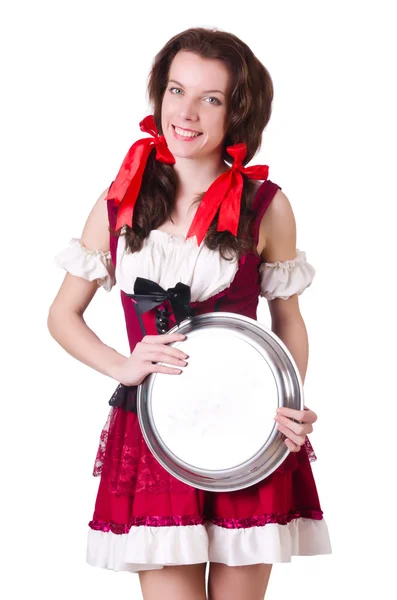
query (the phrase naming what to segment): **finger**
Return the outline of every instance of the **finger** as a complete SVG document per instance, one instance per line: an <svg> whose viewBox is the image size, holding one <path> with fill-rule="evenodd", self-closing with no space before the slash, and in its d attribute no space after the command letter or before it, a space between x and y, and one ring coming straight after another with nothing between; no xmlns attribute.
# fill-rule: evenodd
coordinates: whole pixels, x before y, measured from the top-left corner
<svg viewBox="0 0 397 600"><path fill-rule="evenodd" d="M304 443L305 438L298 435L293 432L287 427L279 423L277 427L281 433L282 433L293 442L297 445L302 446Z"/></svg>
<svg viewBox="0 0 397 600"><path fill-rule="evenodd" d="M150 352L145 359L149 361L154 362L162 363L164 362L171 365L186 366L188 364L185 360L175 357L166 354L161 352Z"/></svg>
<svg viewBox="0 0 397 600"><path fill-rule="evenodd" d="M184 341L187 337L186 335L178 333L170 334L149 335L145 336L142 340L142 342L152 344L152 343L159 344L167 344L178 341Z"/></svg>
<svg viewBox="0 0 397 600"><path fill-rule="evenodd" d="M313 429L311 423L305 423L303 424L294 422L290 418L279 415L275 419L277 422L291 429L295 433L299 436L303 436L311 433Z"/></svg>
<svg viewBox="0 0 397 600"><path fill-rule="evenodd" d="M180 369L176 369L162 365L158 364L151 364L153 365L148 365L148 374L151 373L159 373L177 375L181 374L183 371Z"/></svg>
<svg viewBox="0 0 397 600"><path fill-rule="evenodd" d="M284 442L285 442L286 445L291 452L297 452L299 451L301 447L293 443L290 439L286 438Z"/></svg>
<svg viewBox="0 0 397 600"><path fill-rule="evenodd" d="M285 407L277 407L277 413L284 416L289 417L298 421L308 423L313 423L318 418L313 411L298 410Z"/></svg>
<svg viewBox="0 0 397 600"><path fill-rule="evenodd" d="M168 357L178 358L183 360L190 357L187 354L177 348L166 346L162 346L154 345L145 347L145 356L161 355ZM156 359L151 359L154 360Z"/></svg>
<svg viewBox="0 0 397 600"><path fill-rule="evenodd" d="M311 421L313 422L317 421L318 417L316 413L309 408L305 406L304 405L304 410L307 411L311 412L312 414L312 419L315 419L313 420Z"/></svg>

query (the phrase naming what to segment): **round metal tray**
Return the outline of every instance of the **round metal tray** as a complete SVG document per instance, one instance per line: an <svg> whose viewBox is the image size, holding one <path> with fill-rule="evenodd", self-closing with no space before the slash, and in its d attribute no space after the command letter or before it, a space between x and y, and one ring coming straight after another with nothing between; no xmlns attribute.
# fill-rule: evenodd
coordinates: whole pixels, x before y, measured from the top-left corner
<svg viewBox="0 0 397 600"><path fill-rule="evenodd" d="M200 489L217 492L238 490L251 486L267 477L279 467L289 453L274 417L279 406L303 410L304 405L302 381L296 363L284 343L267 327L250 318L235 313L213 312L189 318L167 332L187 334L186 340L171 344L190 356L181 376L155 373L148 376L138 388L137 409L141 430L148 446L161 465L175 477L187 484Z"/></svg>

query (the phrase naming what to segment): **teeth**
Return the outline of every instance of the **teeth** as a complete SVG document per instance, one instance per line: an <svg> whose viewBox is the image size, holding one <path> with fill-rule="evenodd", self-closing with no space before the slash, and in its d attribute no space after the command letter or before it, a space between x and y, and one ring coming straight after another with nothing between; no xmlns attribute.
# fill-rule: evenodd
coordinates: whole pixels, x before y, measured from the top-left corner
<svg viewBox="0 0 397 600"><path fill-rule="evenodd" d="M186 137L196 137L201 134L198 133L190 132L188 132L183 130L175 126L175 130L177 134Z"/></svg>

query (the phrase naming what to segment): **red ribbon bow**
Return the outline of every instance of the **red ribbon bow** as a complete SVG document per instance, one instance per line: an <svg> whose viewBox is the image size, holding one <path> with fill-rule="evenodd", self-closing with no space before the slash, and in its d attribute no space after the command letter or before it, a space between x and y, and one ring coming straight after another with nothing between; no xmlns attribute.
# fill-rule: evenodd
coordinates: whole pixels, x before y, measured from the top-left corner
<svg viewBox="0 0 397 600"><path fill-rule="evenodd" d="M153 138L144 138L139 140L132 145L124 159L119 171L109 190L105 200L112 199L118 207L116 226L116 231L126 224L132 227L133 211L138 196L147 162L148 157L153 148L156 148L156 159L167 164L175 164L175 159L168 148L164 135L159 135L155 122L154 116L150 115L140 122L140 129L146 133L150 134Z"/></svg>
<svg viewBox="0 0 397 600"><path fill-rule="evenodd" d="M200 245L218 209L220 208L217 231L230 231L233 235L237 236L240 213L241 199L243 187L243 173L249 178L257 180L264 180L268 178L269 167L265 165L258 165L245 168L242 164L247 152L246 143L239 143L226 148L229 154L235 159L231 168L216 179L211 185L203 197L189 230L186 239L196 235L198 245Z"/></svg>

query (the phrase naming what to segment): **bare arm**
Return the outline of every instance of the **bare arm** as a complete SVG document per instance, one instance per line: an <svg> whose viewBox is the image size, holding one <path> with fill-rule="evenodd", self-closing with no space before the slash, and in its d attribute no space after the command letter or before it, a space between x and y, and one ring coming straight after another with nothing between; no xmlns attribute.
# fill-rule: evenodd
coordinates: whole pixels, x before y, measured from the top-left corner
<svg viewBox="0 0 397 600"><path fill-rule="evenodd" d="M275 298L270 304L285 302L289 304L287 308L288 312L292 312L297 314L292 318L289 314L284 320L282 319L272 323L272 330L285 344L291 353L296 363L300 373L303 384L304 383L308 366L309 350L308 334L304 320L299 310L297 294L285 300ZM286 308L282 306L282 311Z"/></svg>
<svg viewBox="0 0 397 600"><path fill-rule="evenodd" d="M73 357L101 373L117 380L118 368L126 361L127 357L122 355L101 341L98 337L87 325L83 316L99 287L97 283L88 281L80 277L66 273L64 280L50 308L47 322L50 333L55 340ZM107 252L109 248L109 238L107 208L105 199L108 189L106 189L97 200L88 217L81 236L82 244L88 248Z"/></svg>
<svg viewBox="0 0 397 600"><path fill-rule="evenodd" d="M296 223L291 205L287 196L279 189L265 213L261 223L260 238L266 244L261 254L265 262L285 261L293 259L296 254ZM272 321L272 330L285 344L291 353L298 367L303 383L305 379L308 363L309 348L307 330L299 306L298 295L294 294L287 299L275 298L268 303Z"/></svg>
<svg viewBox="0 0 397 600"><path fill-rule="evenodd" d="M83 315L98 289L98 284L67 272L64 280L49 310L48 327L53 338L73 357L103 374L108 376L125 385L132 386L139 385L148 374L156 372L177 375L182 372L181 367L186 365L187 354L167 344L184 340L185 336L179 333L149 336L145 336L136 346L131 354L127 357L103 343L93 331L86 325ZM105 190L98 199L89 215L81 237L81 243L89 249L109 252L109 238L107 208L104 200L109 190ZM163 361L178 368L162 365Z"/></svg>

